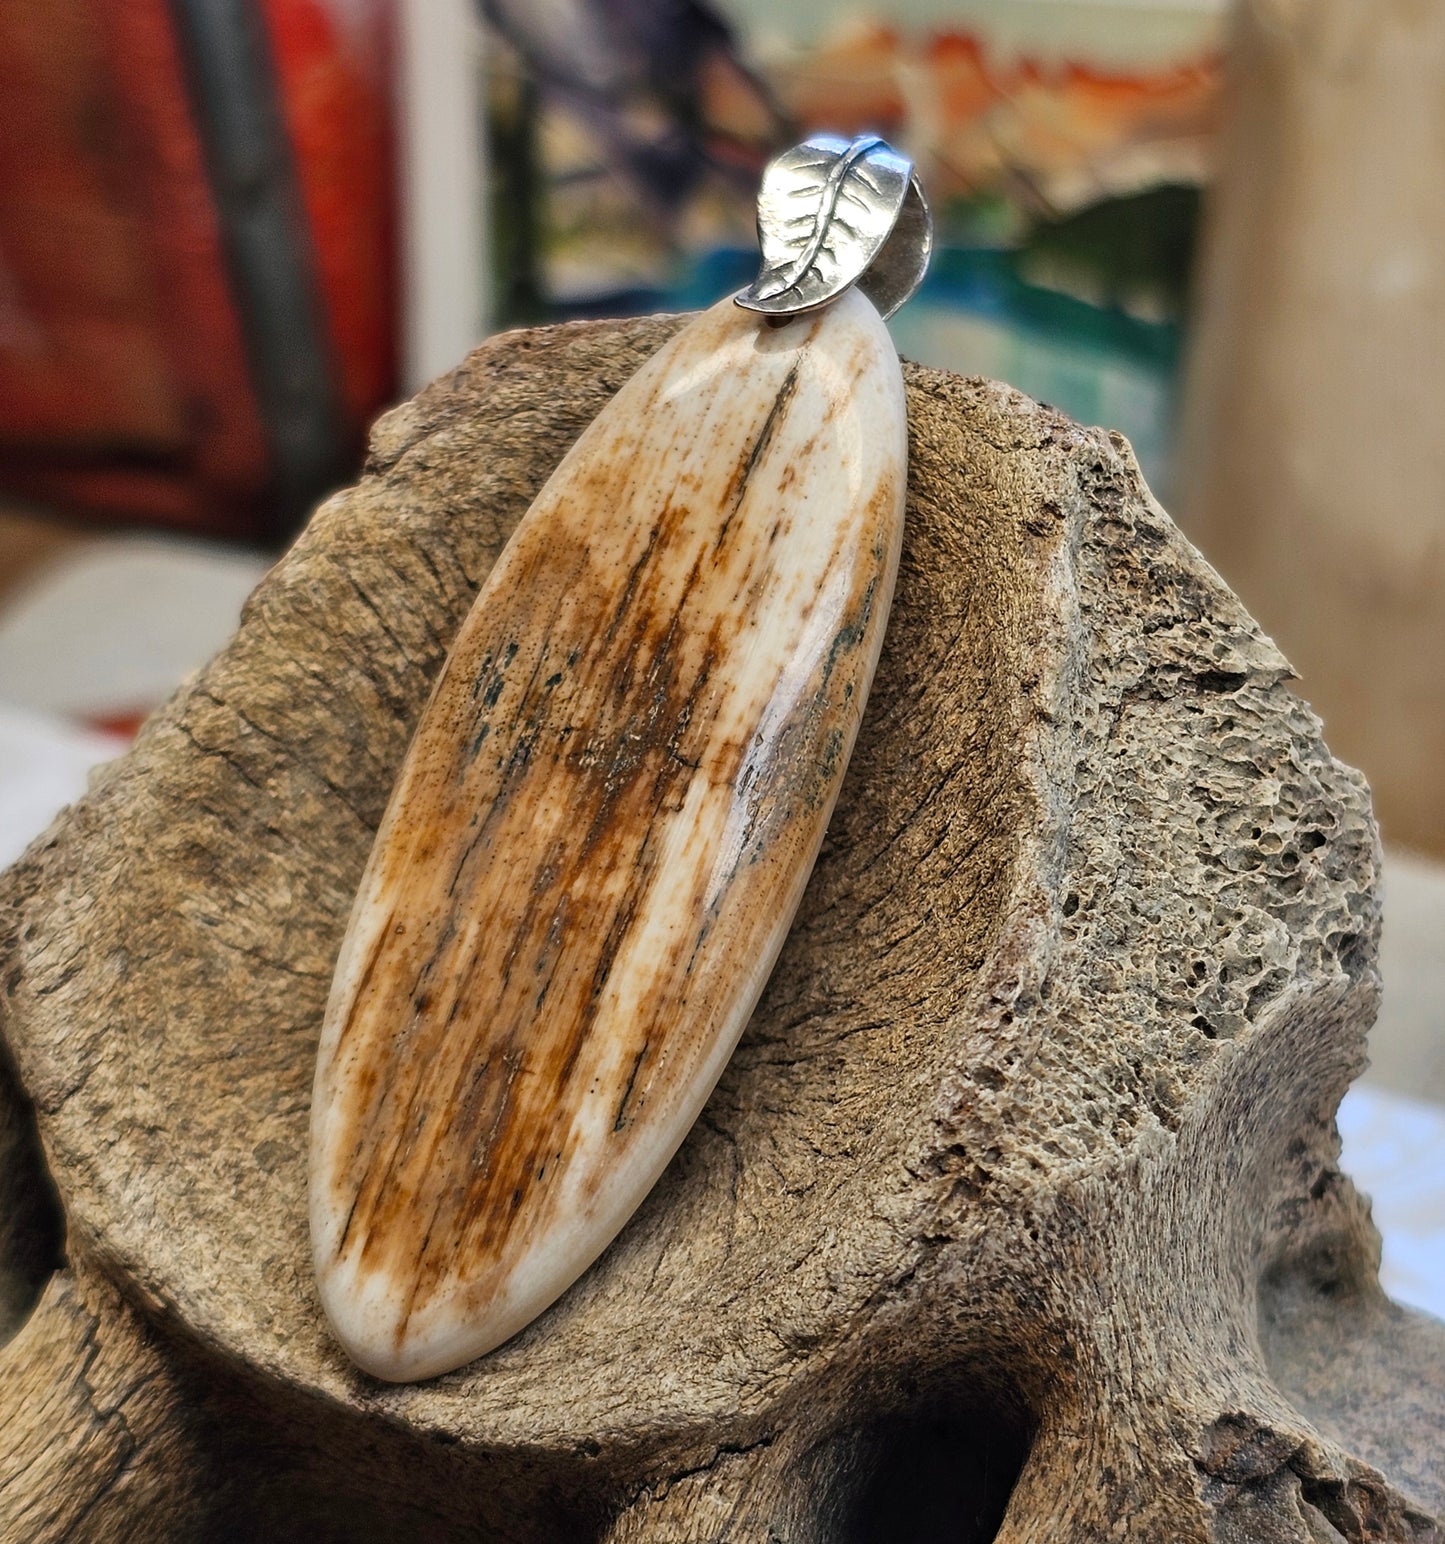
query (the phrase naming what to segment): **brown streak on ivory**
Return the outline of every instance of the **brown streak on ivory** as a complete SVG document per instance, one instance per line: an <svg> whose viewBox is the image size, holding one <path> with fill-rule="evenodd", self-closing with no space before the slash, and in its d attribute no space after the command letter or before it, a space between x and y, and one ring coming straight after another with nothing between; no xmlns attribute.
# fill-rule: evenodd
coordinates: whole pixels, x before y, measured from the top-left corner
<svg viewBox="0 0 1445 1544"><path fill-rule="evenodd" d="M695 322L645 366L587 431L538 497L465 620L409 751L358 895L326 1018L313 1103L312 1226L322 1300L344 1345L365 1368L387 1378L421 1378L463 1363L513 1334L561 1293L622 1226L689 1128L747 1020L803 890L847 761L881 642L901 534L905 447L901 376L885 331L867 302L852 295L820 315L770 329L725 302Z"/></svg>

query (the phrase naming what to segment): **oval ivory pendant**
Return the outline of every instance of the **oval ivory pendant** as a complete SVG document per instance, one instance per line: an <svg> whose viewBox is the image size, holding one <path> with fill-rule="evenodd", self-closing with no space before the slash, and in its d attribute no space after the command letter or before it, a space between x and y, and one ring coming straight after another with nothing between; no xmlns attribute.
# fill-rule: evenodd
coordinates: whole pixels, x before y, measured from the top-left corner
<svg viewBox="0 0 1445 1544"><path fill-rule="evenodd" d="M578 440L525 515L464 622L413 739L376 841L341 951L321 1041L312 1108L311 1229L320 1296L337 1337L360 1367L386 1380L418 1380L455 1368L507 1340L555 1300L607 1246L658 1178L712 1091L770 973L812 868L853 744L886 625L902 531L907 436L900 364L877 312L851 292L824 310L775 327L725 301L697 318L639 371Z"/></svg>

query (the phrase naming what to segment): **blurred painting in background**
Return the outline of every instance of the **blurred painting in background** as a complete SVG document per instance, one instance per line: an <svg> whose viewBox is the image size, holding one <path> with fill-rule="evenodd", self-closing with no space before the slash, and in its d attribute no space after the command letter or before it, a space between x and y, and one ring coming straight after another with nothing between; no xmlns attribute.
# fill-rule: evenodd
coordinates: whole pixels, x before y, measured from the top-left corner
<svg viewBox="0 0 1445 1544"><path fill-rule="evenodd" d="M921 361L1003 379L1085 421L1123 429L1158 491L1165 492L1188 281L1220 107L1222 11L1216 0L1145 7L1123 0L916 0L848 11L817 1L772 8L754 0L650 4L643 0L593 0L539 9L524 0L486 0L495 39L488 56L497 318L503 323L705 305L754 274L753 193L767 155L816 128L879 132L908 149L918 163L939 224L939 251L926 287L892 324L902 352Z"/></svg>
<svg viewBox="0 0 1445 1544"><path fill-rule="evenodd" d="M555 0L0 0L0 492L84 513L261 540L283 537L319 495L355 472L366 424L382 406L456 359L484 326L704 305L752 277L754 188L768 156L815 128L882 132L915 155L939 219L940 251L927 289L896 321L900 349L921 361L1004 379L1084 420L1125 430L1159 491L1167 491L1171 418L1191 257L1219 107L1221 0L876 0L851 9L823 0ZM406 329L441 310L436 343L418 349ZM462 229L467 178L474 186L480 238ZM432 270L452 275L417 306ZM476 59L455 57L472 28ZM444 130L426 133L452 98Z"/></svg>
<svg viewBox="0 0 1445 1544"><path fill-rule="evenodd" d="M394 391L396 347L388 5L377 0L3 0L0 20L0 491L83 513L253 538L281 535L317 494L352 469L365 424Z"/></svg>

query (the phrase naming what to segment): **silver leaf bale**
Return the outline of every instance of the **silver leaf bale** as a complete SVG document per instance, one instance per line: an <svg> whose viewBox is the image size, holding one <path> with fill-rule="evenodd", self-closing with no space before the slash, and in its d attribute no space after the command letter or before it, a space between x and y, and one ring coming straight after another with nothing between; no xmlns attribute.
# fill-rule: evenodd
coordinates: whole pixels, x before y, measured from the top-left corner
<svg viewBox="0 0 1445 1544"><path fill-rule="evenodd" d="M758 229L763 262L756 281L736 299L743 307L766 315L794 315L825 305L856 283L885 317L898 308L922 279L932 247L931 221L910 161L874 135L849 140L833 135L817 135L776 158L765 171L759 197Z"/></svg>

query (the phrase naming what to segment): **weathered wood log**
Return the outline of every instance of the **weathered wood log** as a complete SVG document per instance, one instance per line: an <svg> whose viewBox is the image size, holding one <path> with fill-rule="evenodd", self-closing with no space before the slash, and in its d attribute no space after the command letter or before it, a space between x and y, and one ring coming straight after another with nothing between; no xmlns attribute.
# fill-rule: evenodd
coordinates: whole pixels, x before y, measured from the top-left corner
<svg viewBox="0 0 1445 1544"><path fill-rule="evenodd" d="M1438 111L1445 90L1445 7L1416 1L1238 0L1229 51L1230 89L1218 180L1211 194L1183 407L1179 483L1182 522L1288 652L1337 749L1367 772L1388 841L1445 857L1445 676L1445 445L1438 428L1445 409L1445 263L1445 142Z"/></svg>
<svg viewBox="0 0 1445 1544"><path fill-rule="evenodd" d="M65 1208L67 1260L0 1361L0 1513L6 1540L173 1538L1245 1540L1436 1539L1445 1501L1445 1328L1382 1297L1367 1207L1339 1172L1334 1106L1358 1068L1375 998L1375 837L1362 780L1330 758L1280 656L1148 496L1126 446L991 384L911 369L909 522L893 622L857 750L820 862L773 980L704 1116L653 1194L595 1268L521 1336L458 1373L423 1385L382 1386L354 1369L326 1332L310 1272L305 1201L307 1107L318 1031L337 945L394 773L454 631L510 528L579 429L676 324L662 319L506 336L379 424L364 480L327 504L248 604L238 635L7 877L0 924L5 1035L44 1150L26 1147L19 1094L10 1103L34 1184L48 1170Z"/></svg>

